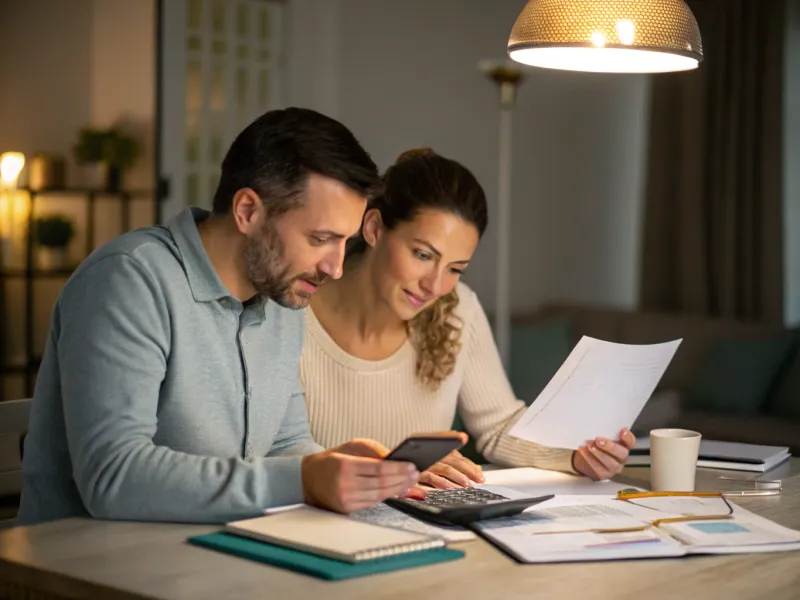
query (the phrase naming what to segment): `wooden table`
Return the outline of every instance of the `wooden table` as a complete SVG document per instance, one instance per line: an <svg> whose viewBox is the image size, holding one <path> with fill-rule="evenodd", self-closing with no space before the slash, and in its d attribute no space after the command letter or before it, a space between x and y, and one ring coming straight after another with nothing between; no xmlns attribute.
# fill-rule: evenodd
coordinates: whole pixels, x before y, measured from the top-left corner
<svg viewBox="0 0 800 600"><path fill-rule="evenodd" d="M70 519L41 525L0 531L0 597L29 598L197 599L292 598L321 600L435 597L488 600L518 598L649 600L656 598L718 598L726 600L734 598L770 599L800 598L800 552L595 563L520 565L480 539L463 545L468 557L450 563L339 582L324 581L185 544L187 536L213 531L215 527ZM794 457L784 470L784 491L780 496L736 499L737 503L783 525L800 529L800 459ZM648 469L627 469L623 478L646 485ZM698 470L698 488L716 479L720 471Z"/></svg>

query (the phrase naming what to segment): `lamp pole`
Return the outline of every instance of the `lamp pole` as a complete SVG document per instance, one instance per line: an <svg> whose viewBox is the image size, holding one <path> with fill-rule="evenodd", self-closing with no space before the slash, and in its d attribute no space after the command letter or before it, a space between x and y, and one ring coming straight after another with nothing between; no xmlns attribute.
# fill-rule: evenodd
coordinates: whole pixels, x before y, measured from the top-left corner
<svg viewBox="0 0 800 600"><path fill-rule="evenodd" d="M481 70L495 83L499 91L499 135L497 213L497 260L495 314L495 338L504 367L508 370L510 354L510 250L511 228L511 182L512 160L512 115L516 100L517 90L523 79L523 74L520 66L510 61L497 62L485 61L480 64Z"/></svg>

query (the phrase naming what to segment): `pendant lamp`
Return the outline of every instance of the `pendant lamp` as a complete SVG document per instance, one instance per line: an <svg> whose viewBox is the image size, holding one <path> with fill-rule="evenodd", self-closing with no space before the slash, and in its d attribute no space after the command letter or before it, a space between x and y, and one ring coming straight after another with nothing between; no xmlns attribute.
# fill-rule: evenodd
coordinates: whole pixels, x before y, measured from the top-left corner
<svg viewBox="0 0 800 600"><path fill-rule="evenodd" d="M703 58L702 40L696 19L684 0L528 0L512 28L507 47L509 58L525 65L555 69L611 73L658 73L696 69Z"/></svg>

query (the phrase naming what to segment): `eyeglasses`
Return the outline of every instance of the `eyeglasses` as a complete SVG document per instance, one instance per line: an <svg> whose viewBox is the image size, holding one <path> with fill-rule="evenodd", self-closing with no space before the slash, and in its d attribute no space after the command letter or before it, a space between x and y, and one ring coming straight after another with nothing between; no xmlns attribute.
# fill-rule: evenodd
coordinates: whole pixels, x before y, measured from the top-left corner
<svg viewBox="0 0 800 600"><path fill-rule="evenodd" d="M662 518L649 521L642 521L641 525L587 529L568 529L553 531L532 532L532 535L544 535L586 533L604 534L642 531L665 524L696 521L731 519L734 511L733 507L721 492L661 492L641 491L633 489L626 489L618 492L616 498L629 503L649 510L682 515ZM665 503L664 498L669 498L673 500ZM710 502L701 499L719 500Z"/></svg>
<svg viewBox="0 0 800 600"><path fill-rule="evenodd" d="M679 517L669 517L652 521L649 525L657 527L663 524L690 521L731 519L734 511L733 507L722 492L660 492L629 490L620 490L617 494L617 499L629 502L644 508L666 512L683 514ZM660 498L675 498L676 502L671 502L664 506L658 506L659 502L650 502L646 500ZM691 500L695 498L711 498L721 500L713 503L698 502L693 506ZM687 514L686 508L696 508L703 512Z"/></svg>

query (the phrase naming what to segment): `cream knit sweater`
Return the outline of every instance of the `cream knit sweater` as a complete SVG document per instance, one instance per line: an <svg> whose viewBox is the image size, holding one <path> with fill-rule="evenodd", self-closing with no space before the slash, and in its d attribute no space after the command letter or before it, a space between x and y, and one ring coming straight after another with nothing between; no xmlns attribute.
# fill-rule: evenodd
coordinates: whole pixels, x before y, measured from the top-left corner
<svg viewBox="0 0 800 600"><path fill-rule="evenodd" d="M490 462L506 466L528 466L571 472L571 450L552 448L520 440L505 434L526 410L526 404L515 397L502 365L487 318L475 293L462 282L457 289L460 300L457 313L462 320L461 348L454 371L437 390L430 390L418 380L415 373L416 351L409 340L389 358L375 361L357 358L343 351L327 333L310 308L305 310L306 328L300 364L301 377L305 390L312 435L319 444L329 448L356 437L374 438L391 449L410 434L449 430L458 409L468 430L476 439L477 448Z"/></svg>

